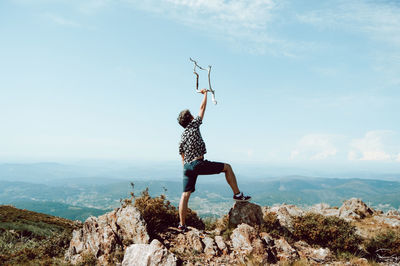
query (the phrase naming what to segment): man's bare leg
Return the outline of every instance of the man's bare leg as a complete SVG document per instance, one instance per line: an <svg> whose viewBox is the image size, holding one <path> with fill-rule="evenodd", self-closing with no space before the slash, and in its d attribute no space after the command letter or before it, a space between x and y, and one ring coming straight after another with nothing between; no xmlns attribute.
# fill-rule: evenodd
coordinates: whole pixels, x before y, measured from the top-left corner
<svg viewBox="0 0 400 266"><path fill-rule="evenodd" d="M234 194L238 194L240 192L238 187L236 178L231 166L230 165L225 163L224 166L223 172L225 172L225 175L227 183L229 184Z"/></svg>
<svg viewBox="0 0 400 266"><path fill-rule="evenodd" d="M183 192L180 200L179 207L179 211L180 223L181 225L185 225L185 220L187 212L188 207L188 203L191 193L190 191L188 192Z"/></svg>

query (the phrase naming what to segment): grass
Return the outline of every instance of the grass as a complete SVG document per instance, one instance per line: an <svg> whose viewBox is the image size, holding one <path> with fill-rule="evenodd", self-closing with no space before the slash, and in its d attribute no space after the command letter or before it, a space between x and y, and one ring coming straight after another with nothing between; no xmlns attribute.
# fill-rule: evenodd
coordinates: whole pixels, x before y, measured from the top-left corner
<svg viewBox="0 0 400 266"><path fill-rule="evenodd" d="M69 244L72 234L73 229L77 227L73 221L48 215L25 210L18 209L12 206L4 205L0 207L0 265L69 265L63 259L64 254Z"/></svg>

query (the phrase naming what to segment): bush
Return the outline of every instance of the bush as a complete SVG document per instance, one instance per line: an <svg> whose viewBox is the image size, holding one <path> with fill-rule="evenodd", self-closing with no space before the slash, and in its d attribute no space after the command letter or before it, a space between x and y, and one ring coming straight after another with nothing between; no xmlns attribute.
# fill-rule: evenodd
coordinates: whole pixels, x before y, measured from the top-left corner
<svg viewBox="0 0 400 266"><path fill-rule="evenodd" d="M370 239L365 242L365 248L368 253L370 258L379 261L383 261L400 262L400 231L395 231L389 229L382 231Z"/></svg>
<svg viewBox="0 0 400 266"><path fill-rule="evenodd" d="M269 213L265 214L263 218L263 223L261 226L261 231L269 233L272 237L276 238L280 238L282 236L286 238L290 242L292 242L293 236L291 232L285 227L281 226L281 225L275 213Z"/></svg>
<svg viewBox="0 0 400 266"><path fill-rule="evenodd" d="M336 252L354 252L358 251L358 247L361 242L361 238L356 233L356 227L344 220L337 217L326 217L320 214L311 214L313 213L295 218L293 224L294 231L293 236L298 239L305 241L312 245L317 245L328 248Z"/></svg>
<svg viewBox="0 0 400 266"><path fill-rule="evenodd" d="M162 195L153 198L149 195L148 188L147 188L142 192L140 197L134 197L134 205L139 211L147 224L147 229L151 238L155 238L157 234L162 232L166 229L171 226L176 227L179 222L179 215L178 210L175 206L171 205L170 201L166 200L166 196ZM197 228L203 230L205 226L202 220L198 217L196 212L195 212L190 209L188 209L186 220L186 224Z"/></svg>

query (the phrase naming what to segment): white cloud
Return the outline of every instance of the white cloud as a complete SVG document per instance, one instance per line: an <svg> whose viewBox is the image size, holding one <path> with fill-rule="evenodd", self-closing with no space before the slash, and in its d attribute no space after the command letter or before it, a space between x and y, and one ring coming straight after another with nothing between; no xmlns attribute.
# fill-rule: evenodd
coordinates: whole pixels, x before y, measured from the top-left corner
<svg viewBox="0 0 400 266"><path fill-rule="evenodd" d="M64 17L57 15L47 13L49 14L45 14L45 17L49 19L53 22L59 25L69 27L81 27L81 24L78 23L72 20L64 18Z"/></svg>
<svg viewBox="0 0 400 266"><path fill-rule="evenodd" d="M362 36L380 44L373 46L375 49L370 51L370 55L374 65L373 68L377 71L385 74L385 81L390 86L400 84L400 10L400 5L394 1L374 2L376 1L349 1L335 1L330 9L325 8L302 13L297 15L298 20L303 23L312 25L322 30L329 29L351 32L355 36Z"/></svg>
<svg viewBox="0 0 400 266"><path fill-rule="evenodd" d="M350 144L351 149L348 153L348 159L351 160L376 161L387 161L396 160L396 156L400 148L399 141L396 137L397 134L393 131L387 130L379 130L375 131L370 131L365 134L364 138L352 140Z"/></svg>
<svg viewBox="0 0 400 266"><path fill-rule="evenodd" d="M291 152L290 159L300 159L321 160L326 159L332 157L336 155L338 151L334 144L335 140L340 137L335 135L321 134L309 134L304 136L303 136L297 144L296 148Z"/></svg>
<svg viewBox="0 0 400 266"><path fill-rule="evenodd" d="M282 0L238 0L234 1L224 0L153 0L144 1L136 0L121 0L122 2L130 4L132 8L145 10L147 12L154 13L161 17L167 18L212 36L231 42L234 46L242 48L253 53L269 53L292 57L296 54L293 50L303 49L305 44L300 42L295 44L273 35L270 30L282 6Z"/></svg>

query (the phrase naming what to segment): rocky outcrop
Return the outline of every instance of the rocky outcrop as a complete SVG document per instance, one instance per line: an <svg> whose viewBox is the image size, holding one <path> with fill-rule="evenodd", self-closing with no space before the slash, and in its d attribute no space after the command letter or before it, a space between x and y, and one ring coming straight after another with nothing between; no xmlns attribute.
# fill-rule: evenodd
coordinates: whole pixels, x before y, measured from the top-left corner
<svg viewBox="0 0 400 266"><path fill-rule="evenodd" d="M293 261L299 259L299 255L296 249L295 249L283 238L281 238L275 241L275 246L277 253L277 257L279 261Z"/></svg>
<svg viewBox="0 0 400 266"><path fill-rule="evenodd" d="M332 258L332 254L330 250L326 248L312 248L310 245L303 241L299 241L293 244L294 248L298 251L300 258L311 260L317 263L325 263L331 260Z"/></svg>
<svg viewBox="0 0 400 266"><path fill-rule="evenodd" d="M257 254L259 254L263 253L264 246L261 240L258 236L257 231L252 227L247 224L242 223L233 232L230 238L232 243L233 249L242 253L249 254L253 252Z"/></svg>
<svg viewBox="0 0 400 266"><path fill-rule="evenodd" d="M229 224L231 227L235 227L240 224L244 223L252 226L261 224L263 220L263 215L262 211L261 206L258 205L253 203L247 202L235 202L232 208L230 209L229 214Z"/></svg>
<svg viewBox="0 0 400 266"><path fill-rule="evenodd" d="M363 219L367 217L371 217L374 213L374 210L366 205L361 199L353 198L352 199L346 200L343 204L339 209L339 217L349 221L356 219Z"/></svg>
<svg viewBox="0 0 400 266"><path fill-rule="evenodd" d="M285 227L291 231L293 230L293 218L296 217L300 216L304 214L303 210L294 205L291 205L283 204L278 206L274 206L270 208L265 208L263 209L264 213L265 216L269 213L274 213L282 226Z"/></svg>
<svg viewBox="0 0 400 266"><path fill-rule="evenodd" d="M121 264L125 266L130 265L176 265L182 263L186 265L259 265L287 263L302 259L316 265L333 263L334 257L329 249L317 246L311 246L303 240L294 242L294 229L293 225L295 218L310 213L317 213L326 216L334 216L343 218L356 225L360 235L366 238L371 234L371 225L381 229L383 224L395 227L400 226L400 216L393 212L384 214L375 211L359 199L352 199L347 201L339 208L331 207L326 204L319 204L305 210L293 205L284 204L271 207L261 207L257 204L246 202L236 202L230 211L228 216L219 220L220 226L212 231L205 231L190 227L188 232L182 234L177 228L171 227L157 235L159 240L154 240L149 244L150 239L146 229L146 224L137 209L130 205L115 210L97 218L93 217L88 218L81 229L74 231L66 257L73 264L78 262L89 253L94 255L99 265Z"/></svg>
<svg viewBox="0 0 400 266"><path fill-rule="evenodd" d="M309 212L321 214L325 216L339 216L339 209L336 207L331 207L327 204L323 203L319 203L319 204L314 205L308 210Z"/></svg>
<svg viewBox="0 0 400 266"><path fill-rule="evenodd" d="M150 244L133 244L128 247L125 252L124 258L122 262L122 266L155 266L159 265L168 266L173 266L177 265L178 260L175 255L170 252L165 248L161 242L157 240L153 240Z"/></svg>
<svg viewBox="0 0 400 266"><path fill-rule="evenodd" d="M179 253L191 252L193 251L196 253L202 253L204 249L204 245L201 239L204 237L203 233L195 228L189 227L190 230L187 233L183 234L179 234L174 241L173 246L175 246L175 250Z"/></svg>
<svg viewBox="0 0 400 266"><path fill-rule="evenodd" d="M143 244L147 244L150 239L146 229L146 224L139 212L135 207L129 205L122 208L118 208L113 211L98 217L89 217L85 222L81 229L73 231L72 240L65 256L67 260L74 264L78 262L86 254L91 254L95 256L99 263L103 264L116 263L116 258L115 254L118 252L123 252L127 246L134 243Z"/></svg>

